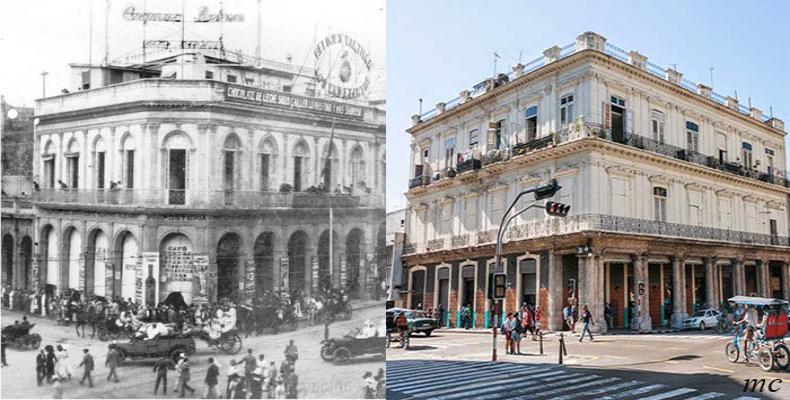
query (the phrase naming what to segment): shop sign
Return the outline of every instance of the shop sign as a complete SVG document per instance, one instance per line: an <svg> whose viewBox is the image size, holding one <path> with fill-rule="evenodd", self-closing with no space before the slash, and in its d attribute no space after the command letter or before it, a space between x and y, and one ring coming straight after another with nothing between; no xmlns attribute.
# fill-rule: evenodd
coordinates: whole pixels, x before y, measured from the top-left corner
<svg viewBox="0 0 790 400"><path fill-rule="evenodd" d="M193 259L191 250L186 246L170 246L166 248L162 262L164 270L164 274L162 276L162 281L190 281L193 277L192 275Z"/></svg>
<svg viewBox="0 0 790 400"><path fill-rule="evenodd" d="M361 119L363 115L363 111L361 107L352 105L334 102L326 101L314 98L298 96L278 92L228 84L225 93L226 100L241 102L263 106L270 105L284 107L291 109L313 111Z"/></svg>

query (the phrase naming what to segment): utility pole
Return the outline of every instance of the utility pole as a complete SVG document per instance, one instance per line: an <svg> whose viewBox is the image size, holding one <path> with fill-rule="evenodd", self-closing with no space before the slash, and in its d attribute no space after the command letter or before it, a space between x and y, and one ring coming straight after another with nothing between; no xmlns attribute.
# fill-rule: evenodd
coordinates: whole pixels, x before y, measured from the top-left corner
<svg viewBox="0 0 790 400"><path fill-rule="evenodd" d="M48 72L47 71L43 71L41 72L42 80L42 98L46 97L46 77L48 74Z"/></svg>
<svg viewBox="0 0 790 400"><path fill-rule="evenodd" d="M261 27L262 23L261 10L261 0L257 0L257 30L256 43L257 43L255 52L256 62L256 66L259 67L261 66Z"/></svg>
<svg viewBox="0 0 790 400"><path fill-rule="evenodd" d="M105 0L105 10L104 33L104 55L102 65L108 65L109 59L109 45L108 41L109 33L109 18L110 4L110 0Z"/></svg>

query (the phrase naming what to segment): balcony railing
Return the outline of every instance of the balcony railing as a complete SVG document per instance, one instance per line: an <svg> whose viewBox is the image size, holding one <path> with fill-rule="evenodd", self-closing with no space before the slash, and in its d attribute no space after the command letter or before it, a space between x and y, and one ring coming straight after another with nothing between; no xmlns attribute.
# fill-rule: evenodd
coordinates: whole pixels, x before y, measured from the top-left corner
<svg viewBox="0 0 790 400"><path fill-rule="evenodd" d="M409 179L409 189L417 187L426 184L426 180L422 175Z"/></svg>
<svg viewBox="0 0 790 400"><path fill-rule="evenodd" d="M505 236L507 241L522 240L585 232L611 232L693 240L765 246L790 247L790 237L784 236L702 226L673 223L600 214L584 214L561 218L544 219L511 226ZM422 243L409 243L404 249L404 254L439 250L445 248L433 246L441 238L429 241L426 246ZM495 243L496 229L476 233L477 245L491 244ZM464 248L473 245L465 241L456 240L457 236L453 236L448 249Z"/></svg>
<svg viewBox="0 0 790 400"><path fill-rule="evenodd" d="M615 58L625 63L630 63L629 52L606 41L602 52ZM523 71L518 73L526 75L546 65L546 57L540 56L524 64ZM646 60L644 68L647 72L656 77L667 80L666 68ZM578 46L575 42L561 47L558 60L566 58L576 53L590 48L585 46ZM493 87L487 80L472 87L469 99L474 99L490 91ZM698 95L697 83L683 77L677 85L688 91ZM420 114L420 122L424 122L441 114L434 108ZM726 97L712 91L710 99L721 105L726 105ZM463 103L465 99L456 98L446 103L445 112ZM737 112L747 116L751 115L750 109L738 103ZM506 74L508 82L511 82L519 77L515 70ZM771 119L771 115L761 115L757 121L766 122Z"/></svg>
<svg viewBox="0 0 790 400"><path fill-rule="evenodd" d="M222 190L218 191L149 189L130 189L108 190L86 189L41 189L33 194L32 200L42 205L51 204L94 205L140 207L160 207L214 209L256 209L279 208L330 208L383 207L383 195L365 195L337 194L332 193L320 194L297 192L271 192Z"/></svg>
<svg viewBox="0 0 790 400"><path fill-rule="evenodd" d="M11 214L33 214L33 205L30 197L24 196L2 196L1 202L2 204L2 213Z"/></svg>

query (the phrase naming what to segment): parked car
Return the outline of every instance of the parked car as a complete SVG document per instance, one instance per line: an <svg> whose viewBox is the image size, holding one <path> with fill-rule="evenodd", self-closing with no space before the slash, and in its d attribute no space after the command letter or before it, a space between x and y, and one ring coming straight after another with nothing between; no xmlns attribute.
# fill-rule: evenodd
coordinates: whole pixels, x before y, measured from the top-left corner
<svg viewBox="0 0 790 400"><path fill-rule="evenodd" d="M696 329L705 330L706 328L715 327L718 325L719 321L720 312L712 309L703 309L697 311L694 315L683 320L682 325L682 329Z"/></svg>
<svg viewBox="0 0 790 400"><path fill-rule="evenodd" d="M195 352L196 346L194 338L190 336L178 335L162 336L156 339L147 339L133 338L127 343L117 343L116 348L123 359L132 358L153 358L161 356L170 357L175 361L177 361L181 352L190 355Z"/></svg>
<svg viewBox="0 0 790 400"><path fill-rule="evenodd" d="M427 318L423 312L419 310L414 310L399 308L392 308L385 311L387 320L394 319L399 313L403 312L405 315L412 333L423 333L427 336L430 336L433 331L439 328L439 320L432 318Z"/></svg>

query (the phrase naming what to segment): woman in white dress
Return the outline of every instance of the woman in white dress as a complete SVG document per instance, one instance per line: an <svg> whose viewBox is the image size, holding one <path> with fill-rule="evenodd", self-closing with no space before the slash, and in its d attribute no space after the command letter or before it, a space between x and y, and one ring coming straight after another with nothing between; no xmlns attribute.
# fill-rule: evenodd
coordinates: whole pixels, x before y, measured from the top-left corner
<svg viewBox="0 0 790 400"><path fill-rule="evenodd" d="M55 371L58 376L62 379L71 379L71 369L68 365L66 360L69 356L68 350L66 345L57 345L56 357L57 359L55 367Z"/></svg>

